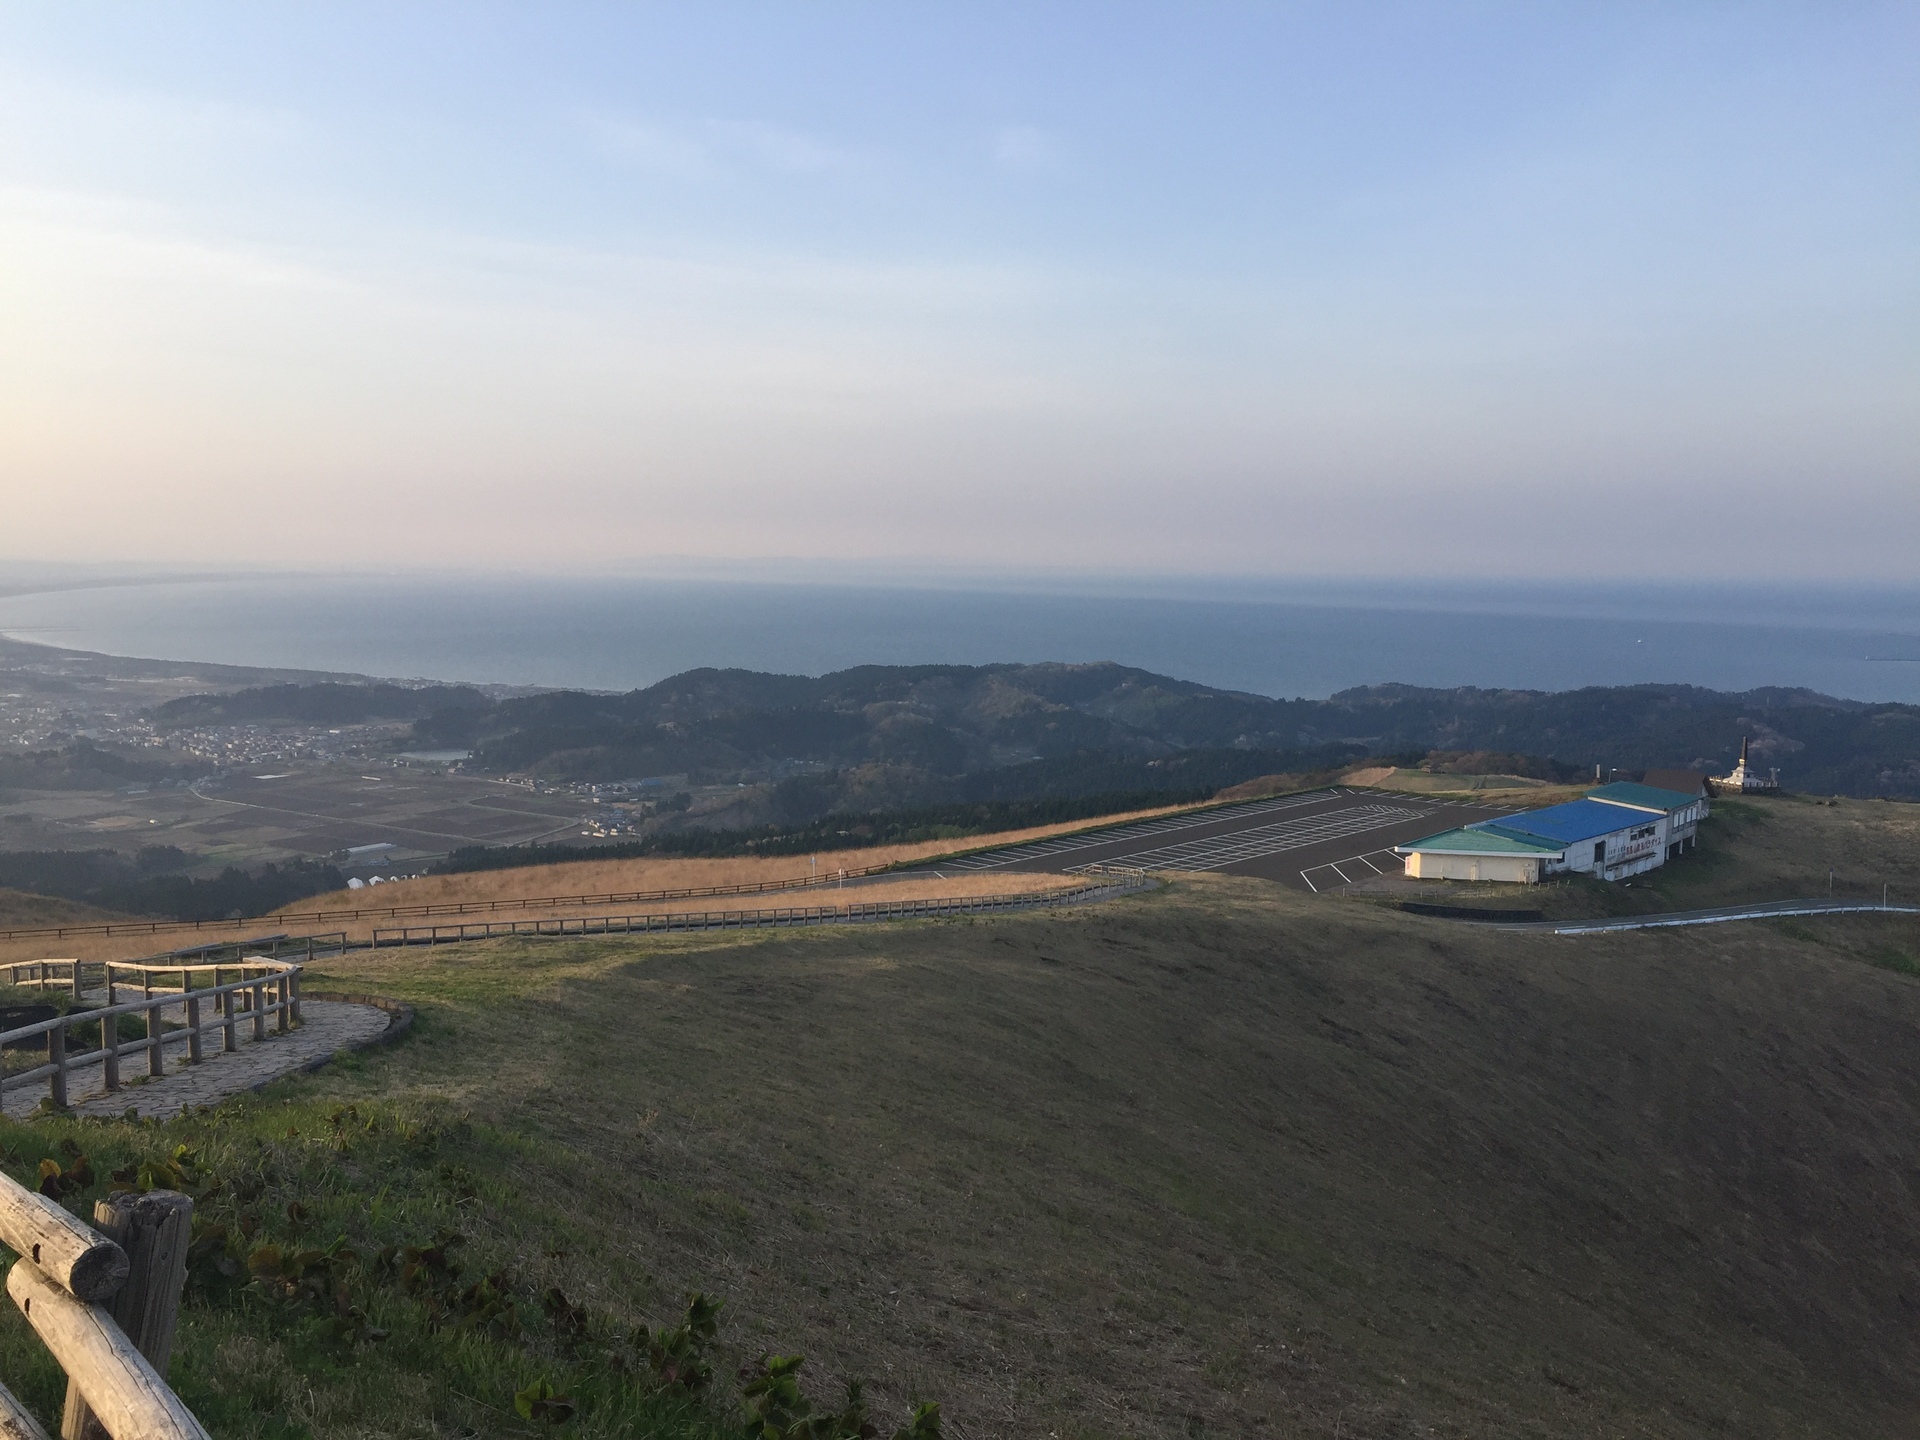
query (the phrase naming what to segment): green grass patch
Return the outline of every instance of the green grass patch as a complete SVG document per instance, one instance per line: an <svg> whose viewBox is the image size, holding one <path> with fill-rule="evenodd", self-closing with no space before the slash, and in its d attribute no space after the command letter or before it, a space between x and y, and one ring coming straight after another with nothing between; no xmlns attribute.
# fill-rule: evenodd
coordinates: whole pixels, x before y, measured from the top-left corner
<svg viewBox="0 0 1920 1440"><path fill-rule="evenodd" d="M443 1102L359 1100L343 1105L312 1094L236 1101L165 1124L52 1117L0 1123L0 1157L14 1177L56 1195L81 1213L112 1188L173 1188L195 1196L194 1246L170 1382L218 1437L403 1436L564 1433L585 1437L728 1437L786 1433L794 1423L823 1422L795 1435L856 1436L862 1433L845 1397L817 1411L797 1385L789 1356L750 1364L739 1380L718 1336L724 1306L646 1284L618 1311L575 1300L554 1271L571 1246L587 1257L610 1241L545 1212L543 1192L574 1184L572 1160L564 1148L488 1125ZM0 1313L0 1364L12 1389L56 1429L66 1382L52 1358L11 1307ZM937 1436L937 1410L926 1410L902 1434Z"/></svg>

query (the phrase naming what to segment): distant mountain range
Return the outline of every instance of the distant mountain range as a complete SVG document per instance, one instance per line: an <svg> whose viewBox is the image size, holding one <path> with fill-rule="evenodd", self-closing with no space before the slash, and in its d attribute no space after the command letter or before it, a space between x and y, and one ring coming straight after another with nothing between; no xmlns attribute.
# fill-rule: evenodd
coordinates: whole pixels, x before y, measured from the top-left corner
<svg viewBox="0 0 1920 1440"><path fill-rule="evenodd" d="M1598 687L1557 693L1386 685L1347 690L1325 700L1273 700L1105 663L971 666L862 667L814 678L732 670L697 669L625 695L554 692L477 706L472 692L414 724L418 744L474 747L476 768L579 780L613 780L671 774L750 780L885 772L923 797L973 795L995 773L1136 788L1160 778L1222 784L1270 769L1317 768L1350 756L1423 754L1431 750L1511 752L1542 757L1574 770L1679 766L1724 773L1749 735L1756 764L1779 767L1787 787L1811 792L1920 797L1920 707L1844 701L1802 690L1766 689L1735 694L1677 685Z"/></svg>
<svg viewBox="0 0 1920 1440"><path fill-rule="evenodd" d="M1551 692L1385 685L1346 690L1325 700L1276 700L1101 663L965 666L860 667L817 677L700 668L626 694L556 691L499 699L470 687L340 683L286 684L176 699L153 712L162 728L242 722L338 723L374 719L411 720L414 746L474 749L473 769L567 781L610 781L684 775L693 783L774 783L780 798L772 818L799 821L834 810L1128 792L1207 792L1264 774L1324 770L1367 756L1418 757L1435 750L1536 757L1563 779L1605 767L1681 766L1724 774L1749 735L1755 764L1780 767L1783 785L1806 792L1920 798L1920 706L1852 702L1791 688L1729 693L1673 684Z"/></svg>

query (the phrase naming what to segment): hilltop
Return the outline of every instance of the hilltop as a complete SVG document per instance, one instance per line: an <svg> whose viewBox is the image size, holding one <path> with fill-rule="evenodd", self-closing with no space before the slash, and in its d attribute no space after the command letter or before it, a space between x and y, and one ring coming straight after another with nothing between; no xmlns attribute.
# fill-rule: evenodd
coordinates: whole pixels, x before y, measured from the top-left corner
<svg viewBox="0 0 1920 1440"><path fill-rule="evenodd" d="M800 803L807 786L839 803L863 786L915 797L919 803L1138 788L1236 784L1270 770L1321 769L1359 757L1491 753L1512 762L1567 771L1673 765L1724 773L1750 735L1755 763L1780 765L1794 788L1819 793L1920 795L1920 707L1843 700L1805 690L1770 688L1732 694L1683 685L1595 687L1559 692L1381 685L1345 690L1325 700L1276 699L1199 684L1112 663L963 666L867 666L814 677L700 668L623 695L562 690L500 698L469 687L325 684L276 686L173 700L154 713L162 727L234 721L410 720L412 745L475 748L474 771L601 781L660 775L792 780L791 799Z"/></svg>
<svg viewBox="0 0 1920 1440"><path fill-rule="evenodd" d="M1756 763L1781 765L1793 787L1822 793L1920 794L1920 707L1862 704L1799 690L1771 689L1732 694L1679 685L1598 687L1559 693L1385 685L1345 691L1323 701L1274 699L1195 684L1115 664L864 667L815 678L699 669L622 696L558 692L448 710L415 722L416 743L474 745L478 768L583 780L698 772L747 778L790 777L791 802L841 803L858 777L889 773L896 791L959 799L1141 787L1147 782L1228 785L1273 771L1319 769L1365 755L1425 755L1428 751L1500 752L1574 768L1676 765L1725 772L1750 734Z"/></svg>

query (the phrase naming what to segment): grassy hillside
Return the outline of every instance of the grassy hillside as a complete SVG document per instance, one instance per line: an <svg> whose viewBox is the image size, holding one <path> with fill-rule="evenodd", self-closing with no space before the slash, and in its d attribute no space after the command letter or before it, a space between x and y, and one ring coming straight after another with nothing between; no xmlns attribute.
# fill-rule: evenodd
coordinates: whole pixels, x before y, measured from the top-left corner
<svg viewBox="0 0 1920 1440"><path fill-rule="evenodd" d="M1888 1436L1920 1433L1920 1349L1907 1298L1920 1293L1920 981L1920 926L1910 920L1805 922L1579 939L1501 934L1209 876L1078 913L772 935L490 945L349 957L333 982L403 996L420 1006L418 1036L395 1048L181 1123L8 1126L9 1166L28 1170L63 1132L110 1164L185 1142L263 1178L250 1207L263 1235L345 1236L365 1253L451 1225L467 1236L468 1282L505 1264L526 1335L436 1331L397 1283L354 1278L354 1297L387 1340L328 1342L311 1320L209 1290L184 1320L180 1385L224 1435L528 1435L511 1394L543 1376L581 1404L564 1433L681 1435L707 1422L634 1395L611 1367L628 1324L672 1319L687 1288L728 1297L728 1362L802 1350L818 1395L859 1373L890 1430L914 1398L941 1398L952 1435ZM44 1403L52 1388L10 1313L0 1318L0 1362ZM578 1339L539 1299L551 1286L586 1317Z"/></svg>
<svg viewBox="0 0 1920 1440"><path fill-rule="evenodd" d="M54 926L123 918L119 913L76 901L0 887L0 929Z"/></svg>

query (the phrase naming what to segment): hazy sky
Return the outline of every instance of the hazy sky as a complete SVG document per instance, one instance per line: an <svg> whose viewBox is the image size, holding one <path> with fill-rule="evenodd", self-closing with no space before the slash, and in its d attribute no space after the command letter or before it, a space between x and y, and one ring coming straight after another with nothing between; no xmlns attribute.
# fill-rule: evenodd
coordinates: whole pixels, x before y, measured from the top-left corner
<svg viewBox="0 0 1920 1440"><path fill-rule="evenodd" d="M619 571L662 555L1163 572L1805 576L1913 580L1920 535L1920 5L1822 4L1014 5L0 5L0 555Z"/></svg>

